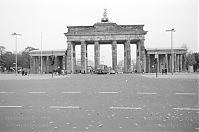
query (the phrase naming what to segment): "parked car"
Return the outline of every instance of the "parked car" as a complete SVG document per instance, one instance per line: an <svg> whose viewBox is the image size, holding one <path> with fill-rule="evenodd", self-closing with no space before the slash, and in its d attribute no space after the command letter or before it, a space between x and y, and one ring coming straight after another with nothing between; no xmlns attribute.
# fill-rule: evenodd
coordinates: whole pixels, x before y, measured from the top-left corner
<svg viewBox="0 0 199 132"><path fill-rule="evenodd" d="M110 74L116 74L116 71L114 70L110 70Z"/></svg>
<svg viewBox="0 0 199 132"><path fill-rule="evenodd" d="M98 69L94 71L96 72L93 73L98 74L108 74L109 72L108 73L108 69L107 65L100 65Z"/></svg>

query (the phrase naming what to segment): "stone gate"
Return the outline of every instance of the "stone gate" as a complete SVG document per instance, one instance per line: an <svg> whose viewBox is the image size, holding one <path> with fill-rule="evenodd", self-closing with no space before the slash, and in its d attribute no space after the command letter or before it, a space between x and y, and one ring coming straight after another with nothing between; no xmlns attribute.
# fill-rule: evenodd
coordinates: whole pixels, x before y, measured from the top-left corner
<svg viewBox="0 0 199 132"><path fill-rule="evenodd" d="M87 73L88 62L87 47L89 45L94 45L94 66L96 70L99 67L100 63L100 45L103 44L111 44L112 46L112 66L113 70L117 71L117 44L123 44L124 46L124 73L128 73L132 72L131 67L131 50L130 45L135 43L136 47L136 68L137 72L146 71L146 59L144 42L147 31L143 30L144 25L117 25L116 23L102 22L101 23L97 23L92 26L68 26L68 32L64 34L67 38L67 45L68 43L67 52L67 72L70 73L75 73L76 61L76 57L75 46L77 45L81 45L81 72L83 73Z"/></svg>

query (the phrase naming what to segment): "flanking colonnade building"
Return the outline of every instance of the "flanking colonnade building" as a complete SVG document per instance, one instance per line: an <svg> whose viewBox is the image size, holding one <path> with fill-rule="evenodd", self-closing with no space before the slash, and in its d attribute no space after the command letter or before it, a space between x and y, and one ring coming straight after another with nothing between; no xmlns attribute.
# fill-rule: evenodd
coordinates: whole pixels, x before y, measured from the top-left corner
<svg viewBox="0 0 199 132"><path fill-rule="evenodd" d="M165 49L160 48L156 49L146 49L146 68L144 72L151 73L155 72L155 62L154 64L155 55L157 54L158 59L157 60L157 68L158 72L161 72L163 68L164 69L166 68L168 72L171 72L171 49ZM62 69L66 72L71 73L69 67L67 67L67 61L66 50L64 49L62 50L58 50L50 51L52 50L46 51L42 51L42 72L47 73L51 73L53 68L54 69L60 68ZM186 71L185 68L185 60L184 60L186 52L186 49L180 48L175 48L173 52L174 54L174 72L181 72ZM30 53L31 58L30 61L30 72L36 74L41 73L41 51L39 50L35 50ZM54 65L50 65L52 64L52 53L53 51L54 59ZM74 68L75 71L72 73L76 73L76 66ZM130 72L136 72L131 70L133 69L130 69ZM86 71L88 69L87 67ZM75 63L76 64L76 60Z"/></svg>
<svg viewBox="0 0 199 132"><path fill-rule="evenodd" d="M52 69L56 69L59 68L63 69L67 73L76 73L76 51L75 49L76 45L81 45L81 73L88 73L88 56L87 45L94 45L94 70L98 69L100 65L100 45L105 45L109 44L112 48L112 69L117 71L117 44L124 44L124 73L132 73L131 54L131 50L130 45L135 43L136 47L136 72L140 73L141 72L154 72L155 68L154 59L156 54L157 58L157 69L159 73L163 69L167 69L168 72L171 72L171 49L146 49L144 44L145 40L145 36L148 32L143 29L144 25L118 25L115 23L111 23L107 21L103 21L99 23L96 23L92 26L68 26L68 32L64 33L67 38L67 50L42 51L42 62L41 61L41 51L37 50L30 52L31 59L30 64L30 69L31 73L40 73L41 71L47 73L52 72ZM174 59L174 72L181 72L185 70L184 61L186 50L187 49L179 48L177 49L173 49ZM50 65L52 64L52 54L54 57L54 65ZM41 69L41 62L43 67Z"/></svg>

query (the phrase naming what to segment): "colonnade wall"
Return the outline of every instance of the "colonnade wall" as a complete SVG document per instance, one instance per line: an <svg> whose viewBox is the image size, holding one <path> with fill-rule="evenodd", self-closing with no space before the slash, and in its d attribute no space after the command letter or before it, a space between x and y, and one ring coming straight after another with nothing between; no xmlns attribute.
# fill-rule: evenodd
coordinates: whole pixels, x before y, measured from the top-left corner
<svg viewBox="0 0 199 132"><path fill-rule="evenodd" d="M171 49L147 49L147 62L146 67L147 65L146 72L152 73L150 72L156 72L155 61L155 55L157 59L157 72L162 72L163 69L167 69L168 72L172 72L172 66L173 68L173 72L181 72L185 71L185 63L186 49L182 48L177 48L173 49L173 64L172 62L172 58Z"/></svg>
<svg viewBox="0 0 199 132"><path fill-rule="evenodd" d="M30 72L35 74L42 73L40 72L45 73L50 73L54 70L58 69L59 68L65 70L66 68L66 58L65 54L66 50L60 50L62 51L57 50L53 51L42 51L43 52L41 55L41 51L39 51L37 50L30 53L31 58L30 59ZM54 63L52 66L52 61L54 58ZM41 60L42 57L42 62Z"/></svg>
<svg viewBox="0 0 199 132"><path fill-rule="evenodd" d="M42 58L40 52L41 51L35 51L30 54L31 55L30 64L30 72L33 73L41 73L41 57L42 59L42 72L45 73L51 73L53 69L61 68L62 69L69 73L75 73L76 71L76 58L75 47L74 43L72 44L71 44L73 48L73 57L72 62L74 71L71 71L71 63L70 61L72 57L70 56L71 52L71 51L66 53L66 50L58 51L54 51L54 53L51 52L53 51L43 51ZM156 72L154 58L155 60L155 55L157 55L157 71L161 73L162 69L167 69L167 72L171 72L172 63L171 62L171 50L169 49L146 49L144 48L145 51L141 50L141 46L140 44L142 40L140 40L135 43L136 47L136 68L137 72L146 72L151 73ZM174 58L174 72L181 72L185 71L185 56L187 51L185 50L187 49L175 49L173 50ZM124 46L124 73L128 73L133 72L131 68L131 51L129 47L131 43L131 41L125 41L123 42ZM88 62L87 55L86 55L88 43L86 42L80 42L82 47L83 46L85 47L81 48L81 69L82 73L87 73L88 71ZM92 68L96 69L99 68L100 62L100 46L101 42L99 41L95 41L94 43L93 41L94 47L94 54L95 66ZM112 67L116 72L117 70L117 47L118 43L122 43L120 42L114 40L114 41L111 42L112 46ZM52 54L54 57L54 65L50 65L52 64Z"/></svg>

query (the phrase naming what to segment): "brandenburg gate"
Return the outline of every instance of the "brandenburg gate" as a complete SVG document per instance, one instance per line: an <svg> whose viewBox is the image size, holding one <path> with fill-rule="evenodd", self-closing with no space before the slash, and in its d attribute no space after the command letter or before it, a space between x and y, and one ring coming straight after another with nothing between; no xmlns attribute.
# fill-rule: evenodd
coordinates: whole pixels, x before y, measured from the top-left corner
<svg viewBox="0 0 199 132"><path fill-rule="evenodd" d="M88 72L87 68L88 64L87 46L90 45L94 45L94 69L95 69L99 68L100 62L100 45L105 44L111 44L112 48L112 69L116 71L117 71L117 45L119 44L123 44L124 46L124 73L130 73L132 72L131 67L131 50L130 45L135 43L136 47L136 68L137 72L145 72L146 70L146 59L144 42L145 40L145 36L147 32L143 30L144 25L117 25L116 23L112 23L108 21L108 19L105 14L100 23L97 23L92 26L68 26L68 32L64 34L67 38L67 69L67 73L75 73L76 71L76 57L75 46L77 45L81 45L81 73L86 73Z"/></svg>
<svg viewBox="0 0 199 132"><path fill-rule="evenodd" d="M100 23L96 23L92 26L68 26L68 32L63 34L67 37L67 49L59 50L47 51L35 50L30 52L30 73L52 73L53 70L60 69L64 70L64 73L75 73L79 72L84 73L89 73L88 68L88 51L87 49L88 45L94 45L94 70L100 69L100 45L106 44L110 44L112 47L112 69L117 72L117 44L124 44L124 62L123 73L130 73L134 72L143 73L152 73L156 71L161 72L166 69L167 72L171 72L173 67L173 72L181 72L186 71L185 58L187 50L183 48L174 48L172 53L170 48L163 49L163 48L150 49L145 47L144 43L147 32L143 30L144 25L118 25L114 23L109 22L105 9L104 15ZM131 44L136 44L136 62L135 69L131 69L132 66L131 61ZM76 66L76 45L81 45L81 66L79 66L79 60ZM172 63L171 52L174 56L173 65ZM157 63L154 62L156 57Z"/></svg>

